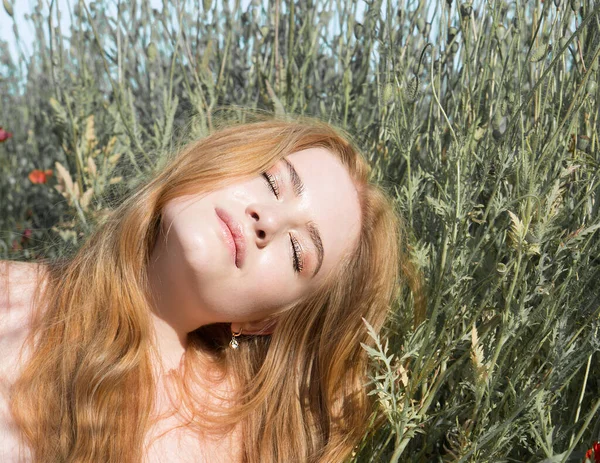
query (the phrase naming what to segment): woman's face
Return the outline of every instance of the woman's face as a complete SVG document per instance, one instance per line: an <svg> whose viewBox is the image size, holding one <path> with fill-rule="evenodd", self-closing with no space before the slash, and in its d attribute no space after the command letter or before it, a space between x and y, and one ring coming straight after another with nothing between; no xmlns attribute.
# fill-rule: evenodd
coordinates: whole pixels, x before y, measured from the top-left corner
<svg viewBox="0 0 600 463"><path fill-rule="evenodd" d="M324 148L312 148L288 155L264 174L203 195L185 196L167 203L163 210L162 233L159 237L153 258L160 260L161 290L172 293L170 300L178 300L185 319L200 325L221 322L250 322L264 319L288 307L315 289L327 274L340 260L345 252L353 249L357 242L360 226L360 208L355 187L346 169L337 158Z"/></svg>

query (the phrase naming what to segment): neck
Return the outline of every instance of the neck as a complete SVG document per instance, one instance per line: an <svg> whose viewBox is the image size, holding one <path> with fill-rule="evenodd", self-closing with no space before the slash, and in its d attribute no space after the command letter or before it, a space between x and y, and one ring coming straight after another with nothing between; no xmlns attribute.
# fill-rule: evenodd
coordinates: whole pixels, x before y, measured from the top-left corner
<svg viewBox="0 0 600 463"><path fill-rule="evenodd" d="M153 251L148 268L149 301L151 302L151 319L153 324L158 358L160 365L167 371L178 367L187 347L187 334L197 328L191 326L186 320L182 309L186 303L185 296L168 290L174 286L169 279L173 277L163 270L167 267L164 261L165 257L161 249L161 241L159 237Z"/></svg>
<svg viewBox="0 0 600 463"><path fill-rule="evenodd" d="M158 358L158 365L165 373L174 369L178 369L187 348L187 334L183 335L175 330L168 322L158 316L152 312L151 317L154 330L155 342Z"/></svg>

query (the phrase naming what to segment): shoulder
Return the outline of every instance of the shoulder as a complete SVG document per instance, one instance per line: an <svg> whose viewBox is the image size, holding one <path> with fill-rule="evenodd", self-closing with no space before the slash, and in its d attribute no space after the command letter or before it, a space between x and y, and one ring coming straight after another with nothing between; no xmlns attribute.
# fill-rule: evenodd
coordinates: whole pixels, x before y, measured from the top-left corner
<svg viewBox="0 0 600 463"><path fill-rule="evenodd" d="M44 264L12 261L0 261L0 354L10 346L11 351L17 341L23 339L30 326L31 317L33 313L33 300L34 292L38 286L45 283L47 270Z"/></svg>
<svg viewBox="0 0 600 463"><path fill-rule="evenodd" d="M14 378L20 365L19 354L31 327L31 317L33 313L33 299L34 291L45 279L46 270L44 264L9 261L0 261L0 357L2 361L0 365L0 385L6 386L5 380L10 383L10 378Z"/></svg>
<svg viewBox="0 0 600 463"><path fill-rule="evenodd" d="M0 414L0 461L32 461L28 458L24 460L18 457L20 439L9 408L9 393L11 386L19 374L26 358L21 356L21 349L30 328L29 319L31 312L31 300L33 291L43 275L44 269L41 264L0 260L0 360Z"/></svg>
<svg viewBox="0 0 600 463"><path fill-rule="evenodd" d="M46 269L45 264L25 262L0 260L0 316L7 314L9 312L26 310L30 305L33 292L38 285L42 283L46 275Z"/></svg>

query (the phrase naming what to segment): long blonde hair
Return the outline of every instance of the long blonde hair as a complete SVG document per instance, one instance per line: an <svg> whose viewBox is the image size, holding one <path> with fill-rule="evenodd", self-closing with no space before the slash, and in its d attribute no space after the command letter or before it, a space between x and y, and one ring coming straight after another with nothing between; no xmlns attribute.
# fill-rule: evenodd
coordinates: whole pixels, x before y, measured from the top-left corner
<svg viewBox="0 0 600 463"><path fill-rule="evenodd" d="M35 295L36 312L28 342L33 352L11 392L11 412L36 461L61 462L140 462L143 456L144 438L149 428L155 388L150 352L153 346L146 270L160 224L162 207L169 201L186 194L209 192L248 176L258 176L286 155L309 148L322 146L340 158L357 187L363 216L358 245L320 289L279 316L273 335L246 337L236 352L226 348L231 335L228 325L210 325L190 333L179 390L186 410L190 410L190 427L200 426L193 418L203 416L191 383L203 374L198 369L200 353L209 353L216 366L237 385L233 401L213 420L227 426L241 420L243 461L251 462L339 462L347 458L366 430L373 407L366 391L367 355L359 343L372 344L362 321L363 317L379 332L397 295L399 284L408 284L413 296L418 320L426 306L419 274L408 258L405 226L386 191L369 181L370 167L343 130L314 118L291 116L228 125L189 145L167 160L162 168L115 209L71 258L48 263L47 285Z"/></svg>

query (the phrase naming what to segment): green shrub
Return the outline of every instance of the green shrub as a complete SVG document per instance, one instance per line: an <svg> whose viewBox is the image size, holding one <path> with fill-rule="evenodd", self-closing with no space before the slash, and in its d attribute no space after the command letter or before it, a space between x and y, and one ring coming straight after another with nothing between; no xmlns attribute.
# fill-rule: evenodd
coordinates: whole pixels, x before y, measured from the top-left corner
<svg viewBox="0 0 600 463"><path fill-rule="evenodd" d="M147 0L120 2L118 12L109 1L77 2L72 11L44 10L41 0L30 17L36 36L32 55L12 60L4 43L0 49L0 124L15 136L0 143L0 258L57 257L76 247L108 209L160 164L161 155L212 128L212 114L222 106L235 115L237 106L315 115L340 125L353 133L374 167L374 176L391 190L412 229L412 254L427 278L428 320L415 330L410 327L412 299L401 294L378 350L369 351L373 361L372 388L384 425L374 426L356 451L355 461L580 461L600 433L599 305L599 168L598 59L600 52L600 6L590 0L526 2L386 2L374 0L323 5L312 2L252 2L246 10L202 2L180 2L156 11ZM71 31L61 31L55 26L64 14L72 15ZM358 4L366 10L357 23Z"/></svg>

